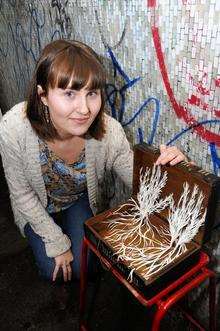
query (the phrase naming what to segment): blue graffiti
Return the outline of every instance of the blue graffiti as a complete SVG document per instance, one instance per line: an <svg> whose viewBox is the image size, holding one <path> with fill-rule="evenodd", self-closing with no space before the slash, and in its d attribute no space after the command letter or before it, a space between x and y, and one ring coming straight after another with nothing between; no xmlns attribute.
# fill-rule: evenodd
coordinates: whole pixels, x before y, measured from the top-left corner
<svg viewBox="0 0 220 331"><path fill-rule="evenodd" d="M203 120L205 121L198 122L194 125L188 127L184 129L173 137L173 138L169 140L166 144L167 146L170 145L180 137L187 132L193 129L202 125L211 124L216 124L220 123L220 120Z"/></svg>
<svg viewBox="0 0 220 331"><path fill-rule="evenodd" d="M119 90L115 85L111 84L107 84L106 89L106 93L108 102L111 108L112 116L117 119L120 123L122 123L125 110L125 103L126 99L125 98L125 94L126 90L132 87L136 82L140 80L140 77L131 80L122 69L115 57L111 49L109 47L108 49L108 53L110 56L113 65L114 71L114 77L116 77L117 73L118 72L125 82L125 83ZM116 98L118 94L120 95L121 101L119 110L117 116L116 106L115 104Z"/></svg>
<svg viewBox="0 0 220 331"><path fill-rule="evenodd" d="M138 130L137 135L137 139L138 143L143 143L144 141L144 137L142 128L139 127Z"/></svg>
<svg viewBox="0 0 220 331"><path fill-rule="evenodd" d="M150 97L145 101L135 113L130 120L123 124L123 126L126 126L133 122L134 120L151 101L154 101L155 103L156 108L155 109L153 121L152 125L151 132L150 136L148 140L148 144L151 145L155 136L160 113L160 106L159 102L156 98L152 97ZM139 141L142 141L143 143L143 133L141 128L138 129L139 137Z"/></svg>
<svg viewBox="0 0 220 331"><path fill-rule="evenodd" d="M106 90L107 98L108 103L111 109L112 116L116 119L125 127L132 123L141 113L146 106L151 102L155 102L155 108L150 137L147 139L147 143L151 145L153 142L155 136L160 114L160 107L159 100L153 97L146 99L138 109L134 113L129 120L123 121L124 116L126 109L126 105L125 92L135 84L142 78L138 77L134 79L130 79L124 71L115 57L111 49L108 46L108 53L111 59L113 65L114 71L114 78L118 74L125 82L123 86L119 89L113 84L107 84ZM190 131L196 127L203 125L212 124L219 124L220 120L204 120L193 125L185 128L174 136L173 138L169 140L166 144L168 146L172 144L183 135ZM215 144L211 142L210 147L214 171L216 174L220 168L220 159L217 154ZM137 131L137 139L139 143L145 142L143 130L140 126ZM120 104L118 112L116 106L116 101L118 94L120 97Z"/></svg>
<svg viewBox="0 0 220 331"><path fill-rule="evenodd" d="M9 3L11 7L15 8L16 6L16 0L8 0L8 4Z"/></svg>
<svg viewBox="0 0 220 331"><path fill-rule="evenodd" d="M114 84L106 84L106 90L107 100L109 105L111 109L112 116L116 119L125 127L132 123L142 112L147 105L153 101L156 107L152 125L152 129L151 132L150 137L147 143L152 144L155 135L160 113L160 107L159 102L156 98L152 97L145 100L142 104L134 113L130 119L125 122L123 120L126 109L126 101L125 94L127 90L128 90L142 78L140 77L135 78L131 80L120 65L112 51L110 47L108 47L108 53L111 59L113 65L114 73L114 78L118 74L125 82L119 90ZM140 127L138 130L139 141L143 141L143 132ZM120 97L120 104L118 112L116 106L116 101L118 94Z"/></svg>
<svg viewBox="0 0 220 331"><path fill-rule="evenodd" d="M219 124L220 122L220 120L206 120L199 122L196 124L191 126L184 129L173 137L173 138L169 140L166 144L168 146L170 145L184 134L192 129L201 125L212 124ZM217 175L220 168L220 157L218 157L215 144L214 142L209 144L213 166L214 173Z"/></svg>
<svg viewBox="0 0 220 331"><path fill-rule="evenodd" d="M8 23L8 31L10 32L11 36L11 43L15 46L14 49L14 56L16 60L14 65L12 67L12 73L13 79L16 83L18 90L21 88L22 85L22 88L25 81L24 71L23 73L22 68L22 66L21 65L19 52L16 41L16 36L10 23ZM6 59L9 54L9 38L7 38L6 45L5 49L0 47L0 54Z"/></svg>
<svg viewBox="0 0 220 331"><path fill-rule="evenodd" d="M36 62L39 55L42 47L41 42L42 37L41 34L42 28L44 27L45 23L45 10L43 6L41 4L42 8L42 14L35 8L31 8L31 5L29 8L30 20L29 31L28 36L29 34L28 42L26 36L24 40L25 33L23 32L25 32L21 24L19 23L16 24L16 33L17 39L19 43L27 54L31 54L32 58L33 58L34 62ZM33 38L33 32L35 32L35 41Z"/></svg>
<svg viewBox="0 0 220 331"><path fill-rule="evenodd" d="M4 42L0 46L0 55L5 61L9 56L14 59L14 63L12 66L10 74L12 79L15 83L17 91L17 95L22 95L23 97L26 90L26 82L30 80L31 75L34 63L36 62L42 49L43 44L59 38L61 38L61 31L53 26L57 23L46 26L46 12L42 1L39 1L37 6L30 4L25 5L23 9L25 10L28 21L24 24L19 21L10 24L5 16L6 9L11 10L7 7L0 11L0 16L5 26L6 33ZM13 7L14 1L7 1L7 5ZM7 80L7 78L2 73L3 78ZM12 99L17 97L13 94ZM44 40L46 36L47 40ZM2 5L1 1L0 5Z"/></svg>
<svg viewBox="0 0 220 331"><path fill-rule="evenodd" d="M218 175L218 173L220 169L220 157L217 155L216 146L214 143L210 143L209 145L211 153L212 160L213 164L213 169L215 174Z"/></svg>

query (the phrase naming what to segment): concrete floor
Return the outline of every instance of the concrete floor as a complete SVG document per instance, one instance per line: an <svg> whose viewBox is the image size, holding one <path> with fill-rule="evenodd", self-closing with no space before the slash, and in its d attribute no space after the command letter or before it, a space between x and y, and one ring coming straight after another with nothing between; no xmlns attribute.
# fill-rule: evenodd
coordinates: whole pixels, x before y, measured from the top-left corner
<svg viewBox="0 0 220 331"><path fill-rule="evenodd" d="M7 190L5 183L4 177L0 175L0 231L1 235L0 246L0 331L27 330L78 330L78 297L79 283L73 283L71 302L67 310L63 311L58 310L54 297L52 288L46 283L39 279L31 251L13 223L13 217L10 206ZM98 289L93 298L94 284L90 284L88 293L92 308L89 321L90 331L118 331L125 330L142 331L150 330L150 313L146 314L146 309L134 300L130 293L117 283L108 272L103 272L99 289ZM174 309L172 313L164 319L161 330L189 330L189 323L183 320L179 311ZM207 321L207 304L205 303L203 309L201 303L207 292L203 290L192 305L202 308L196 312L205 324ZM218 321L218 330L220 330L220 321ZM2 173L0 166L0 174ZM218 305L219 315L220 310Z"/></svg>

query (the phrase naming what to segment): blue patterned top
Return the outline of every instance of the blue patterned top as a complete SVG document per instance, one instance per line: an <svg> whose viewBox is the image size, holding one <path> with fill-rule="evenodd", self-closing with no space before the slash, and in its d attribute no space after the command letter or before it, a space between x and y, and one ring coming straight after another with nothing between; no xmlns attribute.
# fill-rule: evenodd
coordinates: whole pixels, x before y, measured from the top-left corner
<svg viewBox="0 0 220 331"><path fill-rule="evenodd" d="M68 164L54 153L45 142L39 139L39 149L40 153L39 155L42 173L47 193L48 203L47 207L47 211L50 213L58 212L67 208L71 206L80 196L84 194L87 188L86 177L85 149L81 152L77 161L71 164Z"/></svg>

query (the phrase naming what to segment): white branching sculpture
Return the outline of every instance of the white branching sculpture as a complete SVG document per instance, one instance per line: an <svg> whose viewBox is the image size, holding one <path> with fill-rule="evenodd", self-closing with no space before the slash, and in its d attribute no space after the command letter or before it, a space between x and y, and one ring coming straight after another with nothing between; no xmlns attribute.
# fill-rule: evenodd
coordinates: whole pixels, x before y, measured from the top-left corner
<svg viewBox="0 0 220 331"><path fill-rule="evenodd" d="M171 238L170 245L181 246L185 246L185 244L190 242L194 238L197 233L200 226L204 223L205 217L205 213L202 214L202 204L204 197L202 193L203 192L199 192L198 186L195 185L191 194L188 183L184 183L183 192L176 207L175 207L173 203L170 207L170 211L168 219L169 225L169 229Z"/></svg>
<svg viewBox="0 0 220 331"><path fill-rule="evenodd" d="M137 195L137 202L133 200L134 201L134 205L136 209L139 214L140 221L145 221L146 224L149 220L149 216L153 213L158 213L164 209L170 204L172 200L171 195L163 199L159 199L160 195L161 195L162 189L165 185L167 180L167 172L165 171L162 176L161 171L161 167L153 165L152 173L148 167L144 175L141 168L140 177L140 187L139 192Z"/></svg>
<svg viewBox="0 0 220 331"><path fill-rule="evenodd" d="M153 275L163 269L181 255L186 252L186 245L194 238L205 219L205 212L202 206L204 197L196 185L191 192L188 183L184 184L182 194L176 206L171 195L163 199L159 199L162 189L166 185L167 175L166 171L161 177L161 169L154 166L151 173L148 168L145 174L140 173L140 188L136 201L133 199L126 205L131 207L129 211L119 213L117 210L118 218L116 219L108 220L111 233L105 237L114 247L115 253L121 260L126 261L131 270L129 277L131 282L134 270L141 272L145 279L149 279ZM150 222L149 217L152 213L159 212L169 205L168 227L163 227L157 228ZM155 237L155 230L159 235L159 239Z"/></svg>
<svg viewBox="0 0 220 331"><path fill-rule="evenodd" d="M149 244L149 239L151 242L154 237L154 230L158 230L150 223L149 216L154 213L158 213L167 207L172 203L172 195L170 195L164 199L160 199L161 192L167 181L167 172L161 173L161 167L153 165L152 172L148 167L143 175L143 169L140 170L140 187L139 192L137 195L137 201L132 198L125 204L120 207L114 214L117 215L117 219L109 220L107 222L111 222L110 227L112 231L110 236L107 238L117 245L118 241L125 242L129 237L134 243L137 238L139 239L139 245L143 240L144 244ZM126 206L130 209L124 212L119 211ZM144 242L148 240L148 243ZM149 231L151 235L148 234Z"/></svg>

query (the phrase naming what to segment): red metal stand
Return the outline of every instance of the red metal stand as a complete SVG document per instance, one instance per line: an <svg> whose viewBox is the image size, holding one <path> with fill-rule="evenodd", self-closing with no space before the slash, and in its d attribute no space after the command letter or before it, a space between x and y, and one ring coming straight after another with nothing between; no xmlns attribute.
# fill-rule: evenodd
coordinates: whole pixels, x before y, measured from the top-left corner
<svg viewBox="0 0 220 331"><path fill-rule="evenodd" d="M194 267L184 274L179 278L150 299L146 299L143 294L134 288L114 267L109 260L100 254L100 253L92 243L88 239L84 237L82 250L81 263L80 299L80 331L89 331L83 318L85 310L85 303L87 284L87 262L88 248L93 251L116 278L127 287L130 292L135 296L140 303L147 307L154 305L158 307L154 317L152 327L152 331L156 331L159 330L161 321L171 307L175 304L193 289L197 287L208 278L209 280L209 331L216 331L216 284L215 273L206 267L209 261L208 255L201 251L200 260L196 263ZM188 320L201 331L205 331L205 330L196 319L192 317L190 313L182 309L183 313Z"/></svg>

